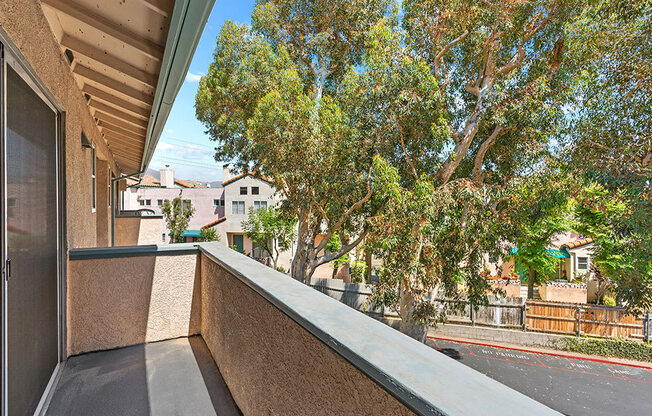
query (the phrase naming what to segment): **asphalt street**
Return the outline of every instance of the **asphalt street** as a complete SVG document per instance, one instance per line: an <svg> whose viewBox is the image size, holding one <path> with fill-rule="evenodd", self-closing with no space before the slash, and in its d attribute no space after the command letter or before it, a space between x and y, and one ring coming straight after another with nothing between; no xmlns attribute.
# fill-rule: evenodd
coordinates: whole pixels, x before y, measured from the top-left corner
<svg viewBox="0 0 652 416"><path fill-rule="evenodd" d="M603 415L607 416L652 415L652 369L563 357L436 339L429 339L427 344L447 355L482 373L566 415L580 416L585 415L596 416Z"/></svg>

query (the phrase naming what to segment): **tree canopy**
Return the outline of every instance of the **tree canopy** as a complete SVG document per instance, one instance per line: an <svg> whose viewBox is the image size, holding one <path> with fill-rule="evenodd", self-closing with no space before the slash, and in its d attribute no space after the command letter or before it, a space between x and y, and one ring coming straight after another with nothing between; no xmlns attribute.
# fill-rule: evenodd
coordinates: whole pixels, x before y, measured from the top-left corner
<svg viewBox="0 0 652 416"><path fill-rule="evenodd" d="M370 28L389 11L389 1L309 1L274 0L257 2L252 18L252 27L226 22L219 36L213 62L206 76L201 79L196 101L197 116L207 128L208 135L221 144L215 159L232 163L241 171L252 170L271 179L284 200L281 209L289 216L296 216L298 220L297 248L292 267L292 276L307 283L316 267L344 255L359 243L364 236L363 222L371 197L370 173L372 153L369 146L353 128L335 93L347 69L358 64ZM333 234L344 240L344 229L354 232L357 236L336 252L324 253L325 244ZM319 244L314 243L319 235L325 236Z"/></svg>
<svg viewBox="0 0 652 416"><path fill-rule="evenodd" d="M398 309L405 332L422 340L427 322L437 315L430 301L436 291L453 297L460 282L466 287L465 296L475 305L485 302L488 286L481 273L485 255L506 256L510 246L517 245L534 277L547 275L551 264L543 253L555 235L568 227L570 196L575 196L576 229L599 240L596 257L604 273L610 273L623 291L620 296L633 308L650 306L650 162L651 64L650 1L564 0L405 0L396 5L389 1L259 0L250 27L227 22L222 29L208 74L201 80L195 108L210 137L220 143L215 158L272 179L282 199L281 213L298 219L297 247L291 275L307 283L316 267L343 256L367 236L369 248L383 257L384 267L372 298ZM613 250L618 250L636 271L614 265ZM340 239L339 250L324 250L333 237ZM621 215L612 210L628 207Z"/></svg>

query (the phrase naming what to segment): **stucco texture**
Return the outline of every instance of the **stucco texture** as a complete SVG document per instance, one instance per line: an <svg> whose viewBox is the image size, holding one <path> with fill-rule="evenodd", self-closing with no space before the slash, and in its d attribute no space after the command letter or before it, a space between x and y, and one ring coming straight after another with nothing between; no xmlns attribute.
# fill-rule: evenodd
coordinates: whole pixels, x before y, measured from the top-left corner
<svg viewBox="0 0 652 416"><path fill-rule="evenodd" d="M161 231L164 221L162 217L117 217L115 220L115 246L130 246L143 245L160 244L162 241Z"/></svg>
<svg viewBox="0 0 652 416"><path fill-rule="evenodd" d="M65 113L65 147L67 239L69 248L86 247L93 247L97 245L97 229L96 213L92 213L91 200L91 150L81 147L81 136L82 130L95 146L98 157L106 161L113 172L119 171L109 150L97 127L79 87L76 83L69 65L56 40L44 15L39 0L1 0L0 5L0 19L3 29L30 65Z"/></svg>
<svg viewBox="0 0 652 416"><path fill-rule="evenodd" d="M170 256L150 256L122 258L71 260L68 267L67 313L67 350L68 356L90 351L102 350L196 334L200 332L201 310L199 257L195 254Z"/></svg>
<svg viewBox="0 0 652 416"><path fill-rule="evenodd" d="M262 297L207 257L202 255L202 335L212 354L237 404L245 415L342 415L373 414L404 415L413 413L383 389Z"/></svg>
<svg viewBox="0 0 652 416"><path fill-rule="evenodd" d="M539 293L542 300L547 301L584 304L587 303L587 288L557 287L543 284L539 288Z"/></svg>

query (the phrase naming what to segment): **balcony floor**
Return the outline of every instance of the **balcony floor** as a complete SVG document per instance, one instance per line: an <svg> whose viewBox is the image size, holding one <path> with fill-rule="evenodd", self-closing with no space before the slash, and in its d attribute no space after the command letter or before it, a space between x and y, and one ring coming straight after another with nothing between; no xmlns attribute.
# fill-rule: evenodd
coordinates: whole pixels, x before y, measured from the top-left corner
<svg viewBox="0 0 652 416"><path fill-rule="evenodd" d="M89 353L69 358L66 364L47 411L47 416L92 415L103 416L130 415L241 415L206 345L200 336L188 337L106 351Z"/></svg>

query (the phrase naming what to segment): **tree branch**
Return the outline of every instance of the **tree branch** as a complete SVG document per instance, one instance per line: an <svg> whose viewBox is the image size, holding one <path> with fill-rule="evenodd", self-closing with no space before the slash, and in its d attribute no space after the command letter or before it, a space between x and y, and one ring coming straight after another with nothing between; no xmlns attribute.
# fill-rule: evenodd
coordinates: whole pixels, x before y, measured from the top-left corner
<svg viewBox="0 0 652 416"><path fill-rule="evenodd" d="M464 39L470 33L467 28L462 34L444 47L436 56L434 61L435 71L438 76L441 76L441 70L440 72L441 64L441 60L446 53L453 47Z"/></svg>
<svg viewBox="0 0 652 416"><path fill-rule="evenodd" d="M324 238L320 243L315 249L317 253L324 249L328 241L333 234L340 229L344 222L352 213L358 209L365 203L370 200L373 193L371 186L371 182L368 180L368 191L366 195L355 203L347 210L333 227L330 227L330 230L326 234Z"/></svg>
<svg viewBox="0 0 652 416"><path fill-rule="evenodd" d="M477 183L481 183L482 181L481 175L482 171L482 167L486 154L489 149L504 132L504 129L498 124L494 129L490 136L481 144L479 148L475 158L473 171L472 176L473 180Z"/></svg>
<svg viewBox="0 0 652 416"><path fill-rule="evenodd" d="M339 251L322 256L317 258L313 262L315 268L323 264L327 263L340 257L346 254L358 245L364 238L368 234L368 230L366 228L352 243L342 247Z"/></svg>

